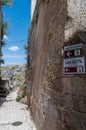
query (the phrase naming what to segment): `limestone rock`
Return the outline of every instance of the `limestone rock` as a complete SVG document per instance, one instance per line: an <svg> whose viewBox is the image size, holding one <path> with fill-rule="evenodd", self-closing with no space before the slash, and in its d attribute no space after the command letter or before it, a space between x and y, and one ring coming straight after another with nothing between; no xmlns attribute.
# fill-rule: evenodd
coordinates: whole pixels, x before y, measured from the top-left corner
<svg viewBox="0 0 86 130"><path fill-rule="evenodd" d="M80 39L78 41L76 40L73 42L86 42L86 36L85 38L86 34L86 0L67 0L68 7L67 12L67 20L65 30L65 39L66 43L68 40L69 42L72 37L72 41L74 39L74 35L76 35L76 39Z"/></svg>

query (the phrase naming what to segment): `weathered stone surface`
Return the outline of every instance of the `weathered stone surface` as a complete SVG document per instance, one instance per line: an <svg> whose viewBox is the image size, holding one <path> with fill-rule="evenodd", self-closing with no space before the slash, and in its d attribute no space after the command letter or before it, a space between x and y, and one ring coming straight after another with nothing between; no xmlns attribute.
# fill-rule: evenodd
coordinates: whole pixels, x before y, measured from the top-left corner
<svg viewBox="0 0 86 130"><path fill-rule="evenodd" d="M65 33L65 39L66 43L67 41L71 41L72 43L81 42L86 42L86 36L85 38L86 34L86 0L76 0L78 1L74 0L67 0L68 7L67 11L68 9L67 13L68 11L67 15L68 15L66 26ZM75 36L76 34L76 38ZM71 39L72 37L72 41Z"/></svg>
<svg viewBox="0 0 86 130"><path fill-rule="evenodd" d="M37 7L41 7L35 11L35 15L37 10L39 15L38 18L38 22L32 20L32 23L33 27L31 28L29 44L30 52L29 51L30 59L31 75L30 79L31 83L30 82L31 87L30 94L30 106L32 113L33 117L35 120L36 124L40 130L48 130L46 129L53 130L63 130L62 126L59 124L62 122L58 121L60 117L58 117L57 104L59 104L59 95L61 94L62 90L62 80L60 77L62 74L61 63L62 65L62 53L61 53L64 40L64 29L66 17L66 1L60 0L61 1L57 0L53 1L54 0L50 0L48 3L45 1L39 1ZM29 80L28 83L29 85ZM63 20L64 18L64 22Z"/></svg>
<svg viewBox="0 0 86 130"><path fill-rule="evenodd" d="M48 0L50 1L42 0L38 0L37 3L35 12L32 20L32 24L29 36L29 48L30 64L29 66L30 70L28 82L28 103L30 107L32 113L33 119L34 119L39 130L85 130L86 128L86 122L85 124L86 116L86 74L82 75L64 75L63 72L63 55L62 50L64 45L70 44L81 43L79 42L85 43L85 29L84 31L83 25L85 28L85 18L79 18L83 15L79 14L81 10L82 10L80 6L81 2L81 0L76 0L78 1L73 0L65 1L67 0ZM86 51L85 44L84 45L84 55L86 58ZM68 1L68 13L67 10L67 3ZM84 12L86 8L83 8ZM84 1L83 0L82 5ZM64 35L65 32L65 37Z"/></svg>

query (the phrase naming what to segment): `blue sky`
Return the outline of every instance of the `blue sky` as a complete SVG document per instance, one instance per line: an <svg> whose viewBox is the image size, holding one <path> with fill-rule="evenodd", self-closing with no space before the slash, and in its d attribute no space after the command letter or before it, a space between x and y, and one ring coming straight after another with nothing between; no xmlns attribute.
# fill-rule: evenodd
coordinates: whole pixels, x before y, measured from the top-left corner
<svg viewBox="0 0 86 130"><path fill-rule="evenodd" d="M12 7L10 7L4 6L3 9L3 13L4 21L7 21L8 23L8 36L5 35L4 37L4 41L5 40L7 44L3 48L3 56L4 54L3 58L5 61L5 65L10 64L21 64L26 63L26 58L25 60L26 55L25 54L24 45L27 44L28 34L28 30L30 26L30 12L31 0L14 0Z"/></svg>

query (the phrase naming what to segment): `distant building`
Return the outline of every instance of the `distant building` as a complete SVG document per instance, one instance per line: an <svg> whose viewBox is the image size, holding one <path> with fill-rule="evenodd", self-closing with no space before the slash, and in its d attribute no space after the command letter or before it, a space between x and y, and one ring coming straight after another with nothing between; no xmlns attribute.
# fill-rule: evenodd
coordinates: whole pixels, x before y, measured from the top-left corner
<svg viewBox="0 0 86 130"><path fill-rule="evenodd" d="M9 86L9 80L1 80L0 84L0 88L7 88L8 90Z"/></svg>

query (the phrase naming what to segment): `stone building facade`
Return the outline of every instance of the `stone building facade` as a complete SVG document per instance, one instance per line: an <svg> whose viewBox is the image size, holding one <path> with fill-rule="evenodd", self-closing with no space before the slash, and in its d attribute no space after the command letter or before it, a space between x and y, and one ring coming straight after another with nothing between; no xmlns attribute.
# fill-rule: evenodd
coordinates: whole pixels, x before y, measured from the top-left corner
<svg viewBox="0 0 86 130"><path fill-rule="evenodd" d="M32 23L29 35L29 56L28 60L30 73L28 75L28 102L34 120L38 129L39 130L85 130L86 128L86 86L86 74L82 74L78 75L79 74L65 75L63 72L63 47L66 45L70 45L74 44L81 43L84 45L84 57L86 58L85 24L85 15L86 11L84 7L82 12L82 10L83 4L81 7L82 0L72 0L68 1L64 0L37 0L37 2L34 14L32 19ZM83 13L83 18L81 13ZM82 1L85 2L84 0Z"/></svg>
<svg viewBox="0 0 86 130"><path fill-rule="evenodd" d="M31 0L31 21L34 13L34 12L37 0Z"/></svg>

